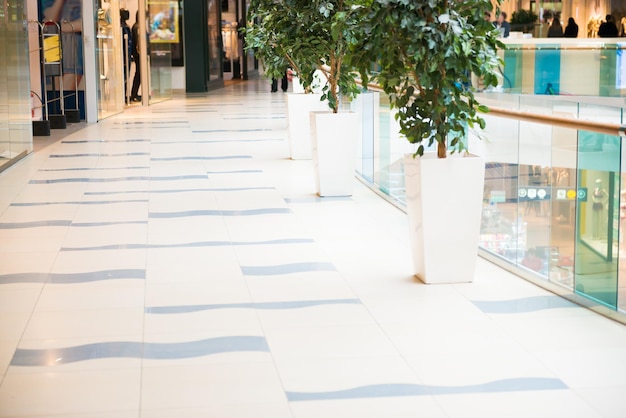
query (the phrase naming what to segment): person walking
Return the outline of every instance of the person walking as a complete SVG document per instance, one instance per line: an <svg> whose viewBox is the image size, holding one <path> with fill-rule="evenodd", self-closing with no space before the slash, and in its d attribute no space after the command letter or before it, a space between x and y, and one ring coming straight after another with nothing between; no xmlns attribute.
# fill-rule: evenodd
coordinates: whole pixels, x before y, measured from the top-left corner
<svg viewBox="0 0 626 418"><path fill-rule="evenodd" d="M560 20L557 15L553 19L548 31L548 35L547 35L549 38L562 37L564 36L563 29Z"/></svg>
<svg viewBox="0 0 626 418"><path fill-rule="evenodd" d="M286 70L281 80L281 88L283 92L287 92L288 88L288 75L287 70ZM278 91L278 79L274 78L272 78L271 90L272 94Z"/></svg>
<svg viewBox="0 0 626 418"><path fill-rule="evenodd" d="M579 28L573 17L568 18L568 23L565 29L564 34L563 36L567 38L577 38Z"/></svg>
<svg viewBox="0 0 626 418"><path fill-rule="evenodd" d="M615 24L611 15L606 15L606 21L601 24L598 31L598 36L600 37L607 38L618 37L618 30L616 24Z"/></svg>

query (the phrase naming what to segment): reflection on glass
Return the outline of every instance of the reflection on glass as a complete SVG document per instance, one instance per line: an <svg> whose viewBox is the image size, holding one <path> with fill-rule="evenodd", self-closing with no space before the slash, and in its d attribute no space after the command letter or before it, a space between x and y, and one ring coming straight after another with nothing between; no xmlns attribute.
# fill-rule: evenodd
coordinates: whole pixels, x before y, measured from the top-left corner
<svg viewBox="0 0 626 418"><path fill-rule="evenodd" d="M502 87L505 92L554 96L565 95L612 97L624 96L624 86L626 86L626 60L624 54L626 43L606 43L600 39L592 39L578 40L550 38L550 44L537 39L504 39L507 50L499 52L504 64L502 70ZM543 24L537 28L546 28Z"/></svg>
<svg viewBox="0 0 626 418"><path fill-rule="evenodd" d="M220 28L220 6L218 2L220 0L208 0L208 32L209 40L208 44L209 52L209 80L217 80L222 78L222 38Z"/></svg>
<svg viewBox="0 0 626 418"><path fill-rule="evenodd" d="M619 240L619 267L618 290L618 308L623 311L626 311L626 174L624 168L626 162L622 155L621 184L619 202L619 225L618 230ZM624 154L624 150L622 150L622 154Z"/></svg>
<svg viewBox="0 0 626 418"><path fill-rule="evenodd" d="M100 120L123 111L125 94L124 87L122 41L122 37L119 0L111 0L107 2L102 1L98 8L96 20L97 28L97 46L96 50L99 73L98 96L98 116Z"/></svg>
<svg viewBox="0 0 626 418"><path fill-rule="evenodd" d="M171 44L158 42L154 44L151 40L150 45L150 90L151 94L150 103L154 103L172 98L171 76Z"/></svg>
<svg viewBox="0 0 626 418"><path fill-rule="evenodd" d="M30 87L27 39L25 20L24 1L4 2L0 5L0 57L3 57L0 61L0 169L12 160L21 157L32 150L32 135L30 105Z"/></svg>
<svg viewBox="0 0 626 418"><path fill-rule="evenodd" d="M576 291L612 308L617 308L617 276L619 241L619 230L620 166L620 138L580 131L579 135L578 164L578 189L580 194L577 221L576 266L575 270L576 278L575 287Z"/></svg>
<svg viewBox="0 0 626 418"><path fill-rule="evenodd" d="M558 153L568 149L568 145L559 146L553 144L554 153L553 160L557 160L561 163L567 163L568 167L552 167L550 177L552 202L551 200L550 238L550 245L557 251L551 259L549 269L549 280L572 289L574 284L575 233L577 196L576 182L575 155L566 155L562 158L558 158ZM574 161L570 161L573 156Z"/></svg>
<svg viewBox="0 0 626 418"><path fill-rule="evenodd" d="M508 262L519 272L529 273L537 278L560 286L566 294L577 294L609 308L626 311L626 157L620 138L562 127L518 121L486 114L487 129L479 132L470 131L469 151L484 157L486 164L482 219L479 244L483 250ZM373 102L375 125L373 140L365 135L361 145L357 170L365 180L400 204L404 202L402 155L414 148L398 135L398 127L386 96L382 94ZM571 98L527 97L495 93L481 96L480 100L490 105L523 110L532 113L622 123L622 109L577 102ZM363 106L362 115L365 120L367 111ZM352 109L361 109L356 103Z"/></svg>

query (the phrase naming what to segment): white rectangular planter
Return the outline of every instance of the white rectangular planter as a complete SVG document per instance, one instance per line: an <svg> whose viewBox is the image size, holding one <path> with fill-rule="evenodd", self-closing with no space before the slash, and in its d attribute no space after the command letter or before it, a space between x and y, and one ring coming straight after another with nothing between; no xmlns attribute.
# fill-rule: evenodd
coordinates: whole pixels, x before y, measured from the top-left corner
<svg viewBox="0 0 626 418"><path fill-rule="evenodd" d="M310 112L311 128L311 135L317 192L321 197L348 196L352 195L355 178L356 145L361 136L361 130L360 115L352 112L341 112L334 114L329 111Z"/></svg>
<svg viewBox="0 0 626 418"><path fill-rule="evenodd" d="M479 238L484 182L484 159L473 155L452 155L445 159L438 159L435 153L427 153L422 157L414 158L410 154L405 156L404 161L406 198L415 275L426 283L458 283L471 282L474 278Z"/></svg>
<svg viewBox="0 0 626 418"><path fill-rule="evenodd" d="M310 112L327 110L329 105L321 101L321 94L287 94L287 105L288 127L290 150L290 158L295 159L311 159L311 145Z"/></svg>
<svg viewBox="0 0 626 418"><path fill-rule="evenodd" d="M292 77L293 93L296 94L303 94L305 93L305 89L301 83L299 77L295 76Z"/></svg>

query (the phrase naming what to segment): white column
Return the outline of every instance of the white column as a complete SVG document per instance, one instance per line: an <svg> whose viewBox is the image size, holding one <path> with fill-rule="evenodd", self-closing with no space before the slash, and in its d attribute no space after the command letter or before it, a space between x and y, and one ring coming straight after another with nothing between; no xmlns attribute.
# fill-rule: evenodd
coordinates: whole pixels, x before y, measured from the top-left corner
<svg viewBox="0 0 626 418"><path fill-rule="evenodd" d="M149 105L150 94L149 75L150 68L149 63L147 39L146 35L147 31L146 22L146 0L138 0L139 26L139 37L141 72L140 76L141 84L142 105L145 106Z"/></svg>
<svg viewBox="0 0 626 418"><path fill-rule="evenodd" d="M99 74L96 56L96 49L97 43L95 22L94 15L95 17L94 5L92 1L82 1L83 11L82 17L83 23L84 55L85 105L85 117L87 123L94 123L98 122L98 99L97 95L99 79Z"/></svg>

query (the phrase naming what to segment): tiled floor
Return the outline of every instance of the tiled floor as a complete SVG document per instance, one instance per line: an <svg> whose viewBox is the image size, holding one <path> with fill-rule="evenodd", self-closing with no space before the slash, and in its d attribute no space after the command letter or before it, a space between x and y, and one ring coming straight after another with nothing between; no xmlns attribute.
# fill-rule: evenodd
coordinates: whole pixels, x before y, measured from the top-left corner
<svg viewBox="0 0 626 418"><path fill-rule="evenodd" d="M284 94L268 94L265 83L253 82L231 86L206 96L174 100L146 109L138 109L74 132L42 148L0 177L0 417L136 418L185 417L245 418L522 417L626 417L626 327L551 295L483 261L479 261L475 284L426 286L411 277L405 215L359 184L352 199L316 199L310 161L288 161Z"/></svg>

